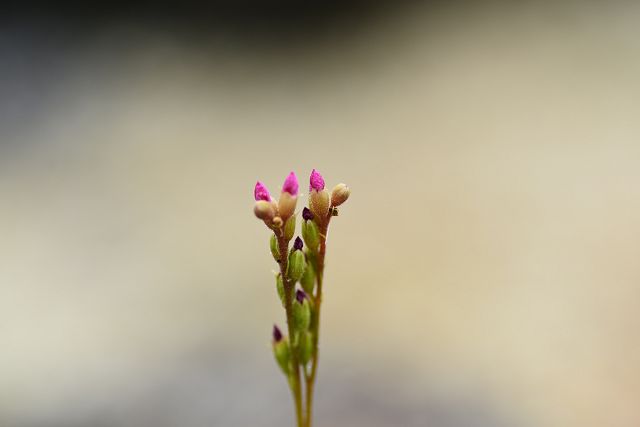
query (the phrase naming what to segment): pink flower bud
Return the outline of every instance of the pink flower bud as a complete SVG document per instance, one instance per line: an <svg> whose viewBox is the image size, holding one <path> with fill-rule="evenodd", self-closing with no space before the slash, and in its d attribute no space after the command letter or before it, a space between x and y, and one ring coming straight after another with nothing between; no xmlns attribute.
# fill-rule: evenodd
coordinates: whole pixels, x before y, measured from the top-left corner
<svg viewBox="0 0 640 427"><path fill-rule="evenodd" d="M263 200L268 202L271 201L271 197L269 192L265 185L263 184L259 181L257 181L254 190L254 197L256 201Z"/></svg>
<svg viewBox="0 0 640 427"><path fill-rule="evenodd" d="M323 190L325 187L325 183L323 178L321 174L314 169L313 169L310 176L310 191L314 190L319 191Z"/></svg>
<svg viewBox="0 0 640 427"><path fill-rule="evenodd" d="M286 192L294 196L298 195L299 185L298 180L294 172L291 172L287 177L284 183L282 188L282 192Z"/></svg>

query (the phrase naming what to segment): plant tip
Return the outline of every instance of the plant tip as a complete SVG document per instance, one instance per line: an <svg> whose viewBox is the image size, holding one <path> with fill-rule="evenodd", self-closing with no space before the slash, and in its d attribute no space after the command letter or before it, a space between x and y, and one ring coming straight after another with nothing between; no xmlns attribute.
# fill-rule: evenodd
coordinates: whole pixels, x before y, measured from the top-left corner
<svg viewBox="0 0 640 427"><path fill-rule="evenodd" d="M319 191L323 190L325 188L325 184L324 180L322 176L319 172L314 169L313 169L310 176L310 191L314 190Z"/></svg>
<svg viewBox="0 0 640 427"><path fill-rule="evenodd" d="M259 181L257 181L254 188L254 197L256 201L263 200L268 202L271 201L271 197L269 192L265 185Z"/></svg>
<svg viewBox="0 0 640 427"><path fill-rule="evenodd" d="M294 172L292 171L287 177L284 183L282 188L282 192L286 192L293 196L294 196L298 195L299 185L298 180Z"/></svg>

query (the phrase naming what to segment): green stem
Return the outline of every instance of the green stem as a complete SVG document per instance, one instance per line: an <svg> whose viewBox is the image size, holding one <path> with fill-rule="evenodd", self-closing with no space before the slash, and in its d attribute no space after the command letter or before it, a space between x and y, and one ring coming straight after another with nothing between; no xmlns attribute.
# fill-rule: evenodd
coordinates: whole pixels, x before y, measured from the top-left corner
<svg viewBox="0 0 640 427"><path fill-rule="evenodd" d="M313 299L314 305L312 324L312 333L313 339L312 358L311 373L305 376L306 382L306 406L305 411L306 427L312 427L312 417L314 389L319 357L319 347L318 347L320 327L320 315L322 299L322 291L324 267L324 262L326 250L326 237L329 223L331 216L328 216L324 222L320 227L320 247L316 261L316 273L317 285L316 294Z"/></svg>
<svg viewBox="0 0 640 427"><path fill-rule="evenodd" d="M288 243L281 228L276 234L280 256L279 263L285 291L285 308L287 320L288 331L291 349L291 362L293 370L292 377L293 377L292 392L295 403L297 426L301 427L305 426L302 407L302 396L300 370L297 351L294 346L295 334L292 308L294 295L294 284L289 279L287 275L288 255Z"/></svg>

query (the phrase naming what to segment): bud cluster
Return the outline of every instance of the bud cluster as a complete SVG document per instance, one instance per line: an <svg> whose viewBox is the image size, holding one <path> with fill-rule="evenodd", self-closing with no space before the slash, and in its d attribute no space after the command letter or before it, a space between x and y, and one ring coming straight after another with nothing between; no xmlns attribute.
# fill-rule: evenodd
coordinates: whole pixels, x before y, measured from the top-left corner
<svg viewBox="0 0 640 427"><path fill-rule="evenodd" d="M293 392L296 403L298 426L310 425L311 405L309 389L313 389L318 356L319 311L322 298L322 282L328 225L332 217L337 215L337 208L347 200L350 194L349 188L344 184L337 184L330 194L325 187L325 181L321 174L314 169L311 173L309 181L309 206L302 209L301 235L293 239L296 231L296 207L299 194L299 183L294 172L290 173L283 184L279 200L273 199L267 187L259 181L255 184L254 193L255 202L254 213L273 232L270 238L270 252L281 270L276 275L276 286L277 294L286 312L288 331L288 336L284 335L280 329L274 325L272 343L275 359L288 380ZM302 397L301 371L304 375L307 391L307 413L306 417L301 413ZM290 248L290 240L294 241Z"/></svg>

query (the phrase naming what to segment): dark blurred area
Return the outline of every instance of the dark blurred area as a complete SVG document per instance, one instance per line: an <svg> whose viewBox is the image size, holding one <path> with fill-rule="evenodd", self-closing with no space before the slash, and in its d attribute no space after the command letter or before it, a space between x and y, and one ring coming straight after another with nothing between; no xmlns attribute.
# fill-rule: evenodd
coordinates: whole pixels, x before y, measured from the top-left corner
<svg viewBox="0 0 640 427"><path fill-rule="evenodd" d="M217 34L225 34L230 37L261 44L268 43L296 44L321 39L327 31L339 29L346 34L363 30L372 18L398 12L410 2L405 1L391 2L372 2L356 0L332 2L257 1L213 1L207 2L191 1L162 4L155 2L128 2L124 4L106 3L96 4L89 2L45 2L33 5L28 2L10 2L4 8L0 21L5 25L16 27L25 27L33 30L44 29L60 34L78 31L85 35L113 25L131 25L143 30L145 29L175 32L183 36L199 38Z"/></svg>

